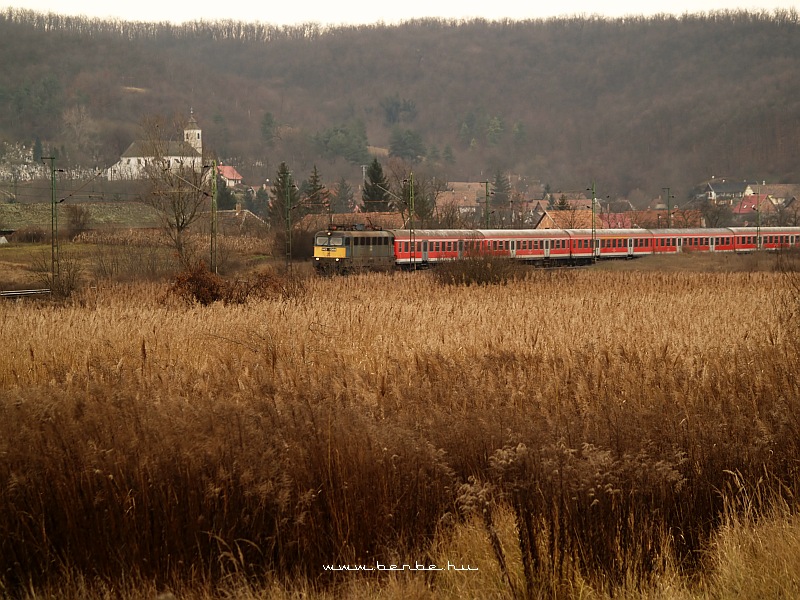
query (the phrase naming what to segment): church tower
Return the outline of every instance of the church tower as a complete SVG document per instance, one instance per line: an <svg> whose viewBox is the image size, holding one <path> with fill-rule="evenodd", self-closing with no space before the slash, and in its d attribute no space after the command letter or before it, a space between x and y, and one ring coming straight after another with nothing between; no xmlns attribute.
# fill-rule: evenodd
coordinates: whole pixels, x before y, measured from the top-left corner
<svg viewBox="0 0 800 600"><path fill-rule="evenodd" d="M193 109L190 109L190 118L184 130L184 142L188 144L197 151L202 158L202 133L194 116Z"/></svg>

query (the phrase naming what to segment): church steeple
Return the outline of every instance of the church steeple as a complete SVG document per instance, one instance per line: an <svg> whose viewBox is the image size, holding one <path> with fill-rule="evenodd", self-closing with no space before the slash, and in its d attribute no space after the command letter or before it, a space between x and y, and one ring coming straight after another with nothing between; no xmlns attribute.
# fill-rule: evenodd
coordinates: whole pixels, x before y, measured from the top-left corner
<svg viewBox="0 0 800 600"><path fill-rule="evenodd" d="M202 155L202 133L194 116L193 108L190 108L190 118L184 130L184 141L195 149L201 157Z"/></svg>

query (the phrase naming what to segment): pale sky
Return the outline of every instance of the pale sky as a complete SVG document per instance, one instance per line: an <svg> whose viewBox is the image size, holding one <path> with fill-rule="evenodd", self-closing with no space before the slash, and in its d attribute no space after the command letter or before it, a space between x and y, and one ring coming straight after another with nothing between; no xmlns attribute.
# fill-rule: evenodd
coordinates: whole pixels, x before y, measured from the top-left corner
<svg viewBox="0 0 800 600"><path fill-rule="evenodd" d="M177 0L33 0L0 0L1 8L22 8L42 12L137 21L173 22L229 20L287 25L310 22L332 25L346 24L395 23L417 18L436 17L451 19L465 19L478 17L490 20L509 19L516 20L578 15L616 17L639 15L696 13L740 9L752 11L798 8L800 0L651 0L644 2L633 0L565 0L549 2L534 2L522 0L406 0L402 1L350 0L290 0L267 2L256 0L194 0L190 2Z"/></svg>

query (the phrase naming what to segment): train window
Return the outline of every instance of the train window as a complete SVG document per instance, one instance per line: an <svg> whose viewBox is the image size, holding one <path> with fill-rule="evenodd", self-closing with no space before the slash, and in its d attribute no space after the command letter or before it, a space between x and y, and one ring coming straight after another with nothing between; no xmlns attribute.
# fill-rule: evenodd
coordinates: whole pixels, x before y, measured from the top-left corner
<svg viewBox="0 0 800 600"><path fill-rule="evenodd" d="M324 246L328 245L328 236L317 236L315 240L315 244L318 246Z"/></svg>
<svg viewBox="0 0 800 600"><path fill-rule="evenodd" d="M540 241L538 240L534 240L534 248L535 250L539 250L540 248Z"/></svg>
<svg viewBox="0 0 800 600"><path fill-rule="evenodd" d="M504 245L504 250L508 251L509 249L509 242L510 241L506 240L503 245Z"/></svg>

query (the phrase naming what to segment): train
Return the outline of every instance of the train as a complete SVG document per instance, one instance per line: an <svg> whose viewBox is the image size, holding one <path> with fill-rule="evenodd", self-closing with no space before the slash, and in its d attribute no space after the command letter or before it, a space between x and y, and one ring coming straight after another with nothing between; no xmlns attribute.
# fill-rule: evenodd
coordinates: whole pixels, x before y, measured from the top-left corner
<svg viewBox="0 0 800 600"><path fill-rule="evenodd" d="M751 227L664 229L552 229L544 230L478 229L373 229L362 226L332 226L315 234L313 259L316 270L322 275L367 270L424 269L440 263L472 256L487 255L503 257L527 263L549 266L560 264L584 264L606 259L633 258L656 254L674 254L690 252L733 253L788 249L800 246L800 227Z"/></svg>

